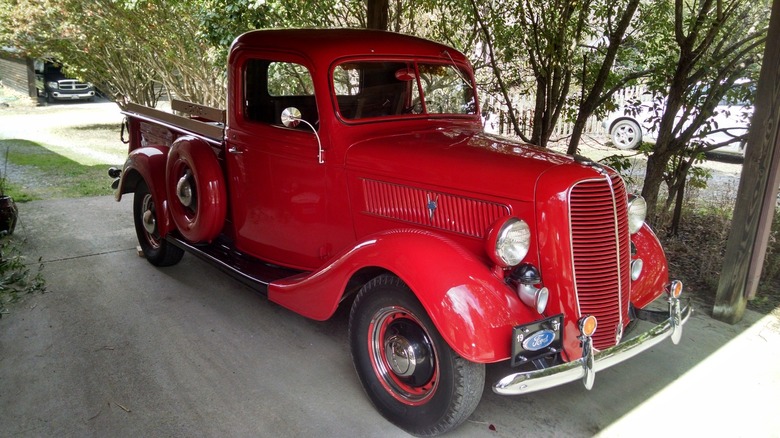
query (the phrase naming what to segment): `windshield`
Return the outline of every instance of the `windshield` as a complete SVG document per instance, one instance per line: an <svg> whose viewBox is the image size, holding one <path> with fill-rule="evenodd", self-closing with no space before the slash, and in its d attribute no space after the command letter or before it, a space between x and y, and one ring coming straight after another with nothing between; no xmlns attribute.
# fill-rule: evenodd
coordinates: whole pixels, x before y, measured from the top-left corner
<svg viewBox="0 0 780 438"><path fill-rule="evenodd" d="M411 61L359 61L346 62L336 66L333 73L333 86L340 115L345 119L351 120L408 115L430 115L434 114L467 115L476 114L476 101L475 94L468 71L450 64L423 63Z"/></svg>

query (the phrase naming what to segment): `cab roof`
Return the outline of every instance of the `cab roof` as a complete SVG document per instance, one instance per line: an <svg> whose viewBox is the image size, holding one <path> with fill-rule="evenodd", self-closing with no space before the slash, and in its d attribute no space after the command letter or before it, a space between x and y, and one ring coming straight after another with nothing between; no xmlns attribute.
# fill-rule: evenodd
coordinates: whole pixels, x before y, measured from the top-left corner
<svg viewBox="0 0 780 438"><path fill-rule="evenodd" d="M362 29L275 29L271 30L254 30L241 35L232 43L231 52L241 49L269 49L298 52L314 60L324 60L330 62L341 57L367 55L376 56L424 57L439 58L464 63L468 63L464 55L457 50L445 45L417 37L386 31Z"/></svg>

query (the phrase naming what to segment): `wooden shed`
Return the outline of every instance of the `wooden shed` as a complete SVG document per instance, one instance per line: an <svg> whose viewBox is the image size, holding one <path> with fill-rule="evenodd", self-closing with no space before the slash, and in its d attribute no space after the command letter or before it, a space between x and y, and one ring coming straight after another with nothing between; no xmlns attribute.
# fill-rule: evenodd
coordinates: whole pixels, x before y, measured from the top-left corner
<svg viewBox="0 0 780 438"><path fill-rule="evenodd" d="M0 48L0 81L4 87L8 87L32 97L36 97L36 79L34 67L34 60L30 58L17 55L13 49L4 48Z"/></svg>

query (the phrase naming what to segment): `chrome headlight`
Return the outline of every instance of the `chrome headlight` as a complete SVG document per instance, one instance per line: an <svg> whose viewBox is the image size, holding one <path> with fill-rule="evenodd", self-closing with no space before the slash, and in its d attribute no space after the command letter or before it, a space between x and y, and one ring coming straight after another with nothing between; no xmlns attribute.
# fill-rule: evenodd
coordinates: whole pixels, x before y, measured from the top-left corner
<svg viewBox="0 0 780 438"><path fill-rule="evenodd" d="M51 89L58 89L58 82L54 81L49 81L51 82L47 82L47 86Z"/></svg>
<svg viewBox="0 0 780 438"><path fill-rule="evenodd" d="M503 219L495 224L488 237L486 243L488 255L497 264L503 267L515 266L521 262L527 254L530 247L530 228L526 222L515 217L509 217Z"/></svg>
<svg viewBox="0 0 780 438"><path fill-rule="evenodd" d="M640 230L645 221L647 210L647 204L643 197L635 195L629 195L628 206L628 222L630 234L634 234Z"/></svg>

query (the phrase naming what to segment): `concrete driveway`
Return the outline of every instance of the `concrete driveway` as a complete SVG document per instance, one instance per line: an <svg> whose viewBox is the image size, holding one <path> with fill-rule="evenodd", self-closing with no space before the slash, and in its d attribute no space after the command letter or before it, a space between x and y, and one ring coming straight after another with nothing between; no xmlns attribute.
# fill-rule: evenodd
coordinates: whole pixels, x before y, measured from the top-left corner
<svg viewBox="0 0 780 438"><path fill-rule="evenodd" d="M0 320L0 436L189 436L345 436L368 437L407 436L377 414L360 387L350 361L346 339L347 312L341 310L330 322L313 322L286 311L190 255L174 268L156 269L137 255L129 197L119 204L109 197L31 202L20 205L21 215L16 240L26 239L24 250L32 261L43 256L49 292L27 297ZM588 391L576 383L527 396L505 397L494 395L488 386L505 372L501 366L488 367L488 382L481 404L470 420L450 436L516 437L525 436L780 436L780 321L749 312L743 322L732 327L710 319L704 310L692 316L678 347L668 341L632 361L597 374L594 390Z"/></svg>

